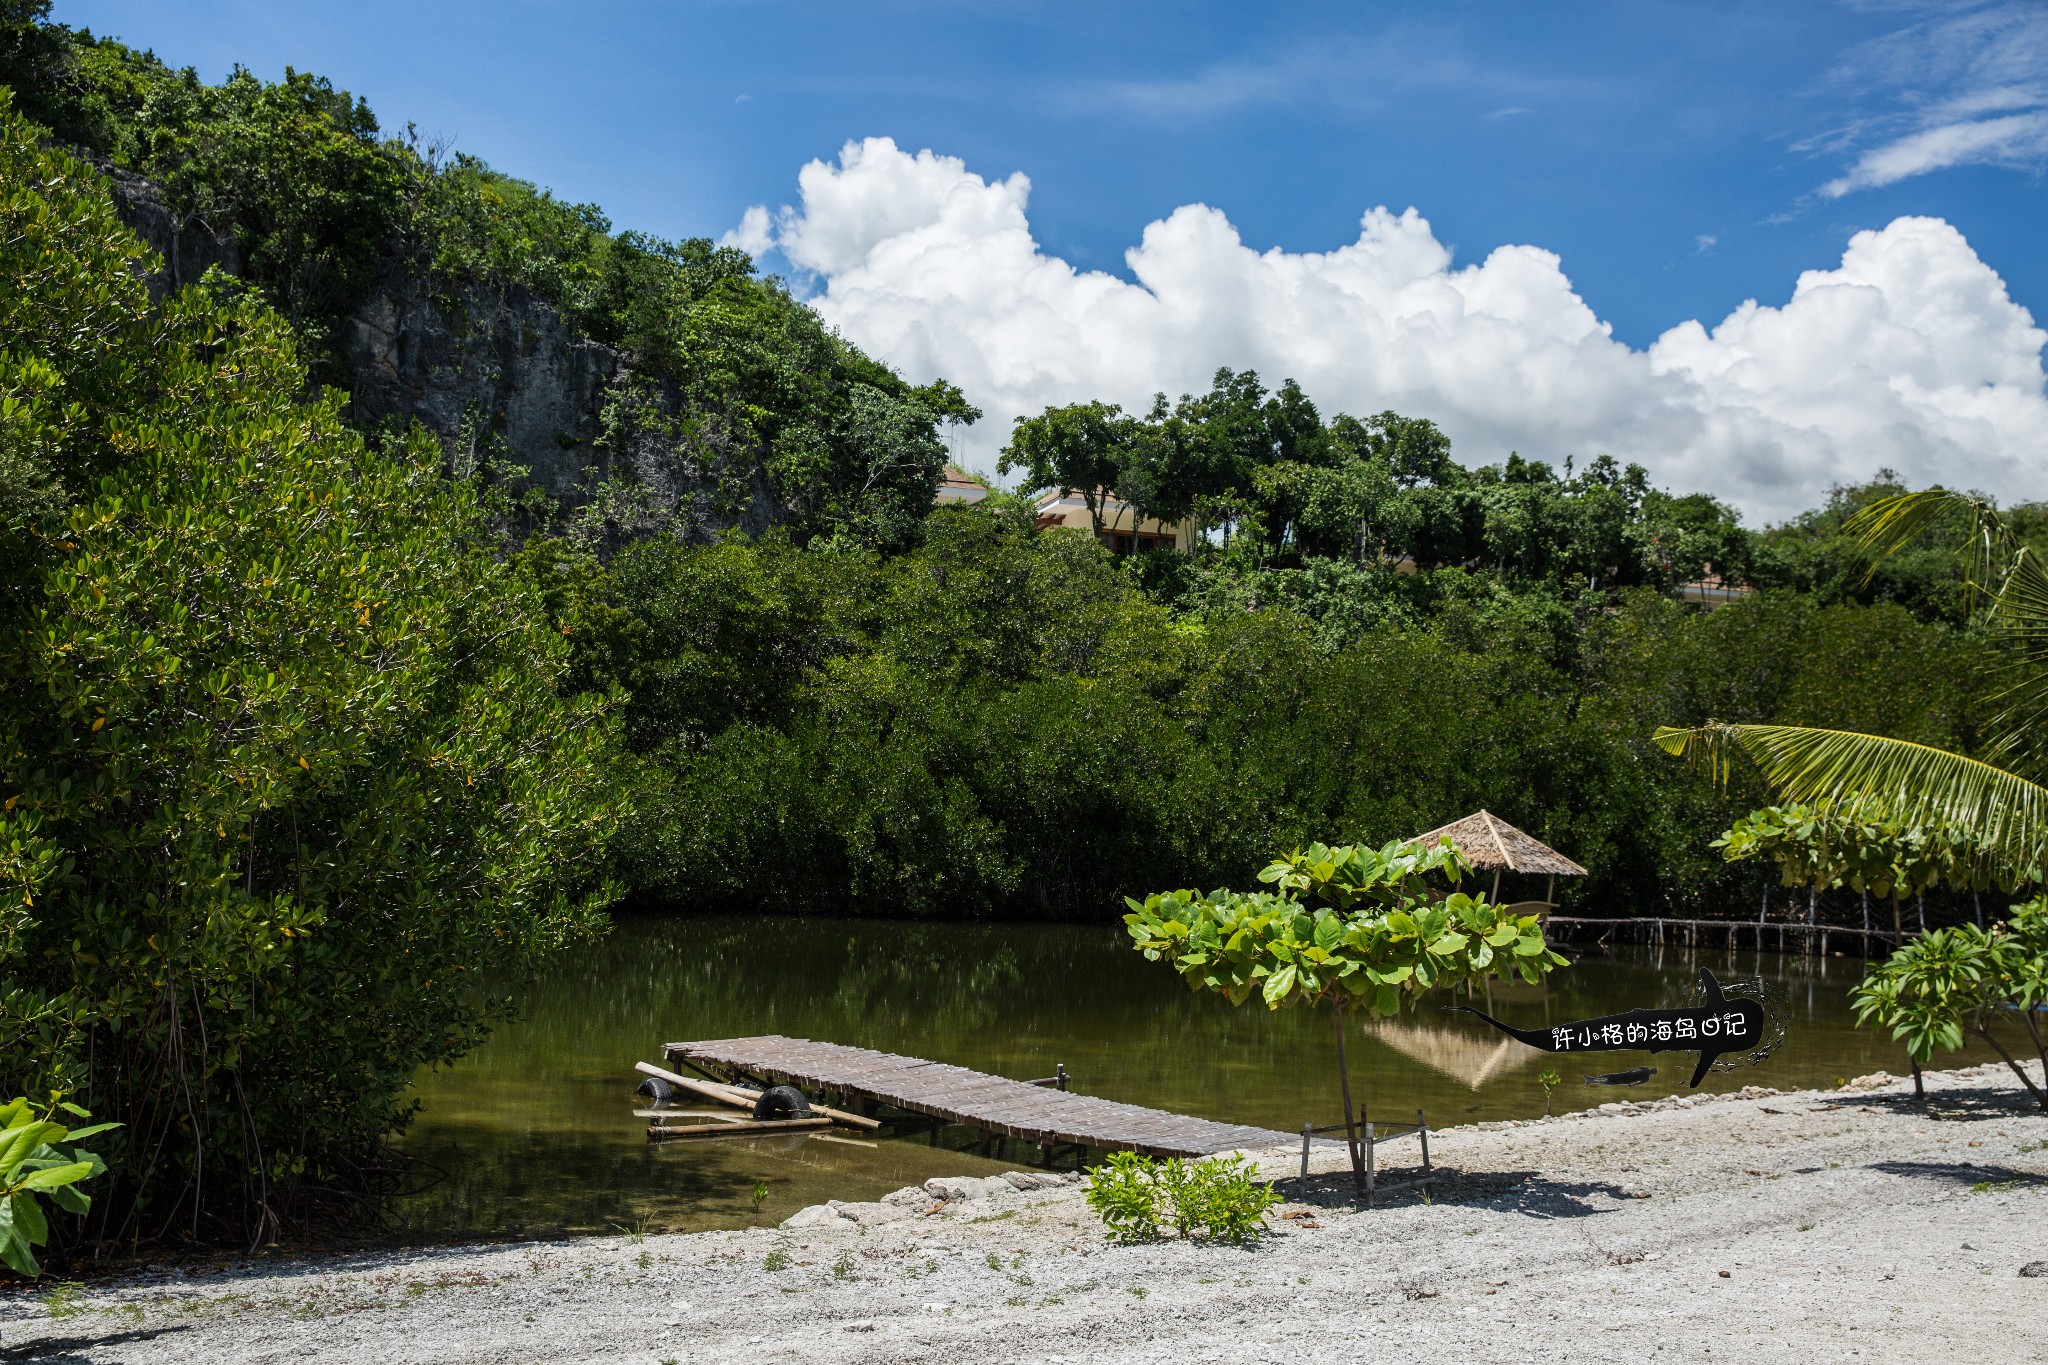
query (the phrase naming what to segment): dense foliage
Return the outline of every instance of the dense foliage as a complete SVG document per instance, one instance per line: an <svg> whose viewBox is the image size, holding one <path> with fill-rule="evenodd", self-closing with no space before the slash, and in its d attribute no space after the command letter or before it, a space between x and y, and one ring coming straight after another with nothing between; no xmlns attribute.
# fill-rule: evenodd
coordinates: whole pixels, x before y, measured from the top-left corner
<svg viewBox="0 0 2048 1365"><path fill-rule="evenodd" d="M482 983L532 965L599 923L596 853L613 818L606 699L562 687L570 646L520 567L502 562L473 489L444 477L432 442L372 447L340 422L336 398L306 399L306 374L286 323L259 302L189 288L152 307L136 266L142 254L91 168L40 147L36 129L0 106L0 442L9 459L0 489L0 884L0 1089L69 1091L127 1123L112 1151L119 1182L99 1207L96 1234L258 1235L313 1214L322 1191L362 1192L379 1141L403 1121L402 1092L416 1068L463 1053L504 1008Z"/></svg>
<svg viewBox="0 0 2048 1365"><path fill-rule="evenodd" d="M1321 621L1299 605L1256 605L1155 582L1156 559L1114 557L1084 535L1034 532L1027 511L997 500L932 512L920 547L907 554L824 553L775 538L695 548L657 539L627 549L606 569L548 549L562 614L576 616L579 669L624 685L641 809L620 843L621 876L647 903L866 913L1102 916L1122 898L1157 886L1244 883L1265 861L1263 853L1336 829L1378 844L1489 807L1573 855L1595 874L1567 892L1611 905L1717 913L1755 901L1755 874L1717 859L1707 840L1753 803L1754 791L1723 791L1656 754L1649 732L1668 717L1753 717L1888 729L1938 742L1969 744L1979 715L1970 676L1982 646L1895 606L1818 605L1801 594L1756 594L1706 615L1645 587L1576 602L1458 569L1331 585ZM1165 571L1231 582L1213 550Z"/></svg>

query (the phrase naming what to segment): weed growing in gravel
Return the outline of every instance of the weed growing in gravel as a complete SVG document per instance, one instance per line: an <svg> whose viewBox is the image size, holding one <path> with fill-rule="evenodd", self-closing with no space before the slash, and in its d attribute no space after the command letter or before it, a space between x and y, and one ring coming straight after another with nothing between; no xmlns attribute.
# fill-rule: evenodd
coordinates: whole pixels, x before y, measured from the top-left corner
<svg viewBox="0 0 2048 1365"><path fill-rule="evenodd" d="M51 1319L64 1319L80 1315L88 1311L83 1301L84 1287L80 1282L67 1281L54 1284L39 1297L39 1301L45 1312Z"/></svg>
<svg viewBox="0 0 2048 1365"><path fill-rule="evenodd" d="M1006 1306L1017 1307L1027 1306L1028 1302L1026 1298L1019 1296L1009 1298L1004 1301Z"/></svg>
<svg viewBox="0 0 2048 1365"><path fill-rule="evenodd" d="M767 1254L763 1261L763 1269L770 1272L778 1272L788 1268L792 1263L789 1255L784 1251L778 1249Z"/></svg>
<svg viewBox="0 0 2048 1365"><path fill-rule="evenodd" d="M986 1265L993 1271L1001 1271L1003 1267L1002 1259L998 1254L991 1252L986 1255Z"/></svg>
<svg viewBox="0 0 2048 1365"><path fill-rule="evenodd" d="M652 1254L646 1250L642 1250L636 1258L636 1263L638 1267L644 1270L649 1268L653 1262Z"/></svg>
<svg viewBox="0 0 2048 1365"><path fill-rule="evenodd" d="M1975 1183L1971 1188L1971 1194L2001 1193L2017 1189L2030 1182L2024 1177L2018 1177L2001 1181L1983 1181Z"/></svg>
<svg viewBox="0 0 2048 1365"><path fill-rule="evenodd" d="M834 1261L831 1268L833 1276L836 1280L845 1280L852 1276L854 1268L854 1263L850 1252L842 1251L838 1258Z"/></svg>
<svg viewBox="0 0 2048 1365"><path fill-rule="evenodd" d="M1148 1291L1144 1286L1136 1285L1130 1285L1125 1287L1127 1293L1137 1299L1141 1300L1147 1297Z"/></svg>

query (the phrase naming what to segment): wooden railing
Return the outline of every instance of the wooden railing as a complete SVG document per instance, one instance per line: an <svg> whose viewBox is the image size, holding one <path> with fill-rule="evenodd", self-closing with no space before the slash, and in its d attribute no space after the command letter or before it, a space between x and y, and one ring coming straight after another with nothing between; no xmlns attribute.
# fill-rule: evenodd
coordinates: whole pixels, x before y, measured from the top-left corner
<svg viewBox="0 0 2048 1365"><path fill-rule="evenodd" d="M1595 930L1592 942L1629 941L1649 944L1694 947L1719 943L1730 948L1746 946L1831 955L1834 943L1854 944L1857 955L1870 957L1874 946L1887 951L1899 941L1890 930L1826 924L1773 921L1645 917L1605 918L1546 915L1545 929L1564 928L1572 930L1566 941L1585 941L1585 930Z"/></svg>

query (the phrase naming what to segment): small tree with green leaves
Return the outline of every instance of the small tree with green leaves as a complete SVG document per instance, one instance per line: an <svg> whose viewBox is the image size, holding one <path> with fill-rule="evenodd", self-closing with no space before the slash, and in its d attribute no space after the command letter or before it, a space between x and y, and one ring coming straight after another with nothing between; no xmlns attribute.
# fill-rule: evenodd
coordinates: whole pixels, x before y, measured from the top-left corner
<svg viewBox="0 0 2048 1365"><path fill-rule="evenodd" d="M1488 900L1431 884L1435 876L1455 887L1471 867L1449 839L1431 846L1415 841L1334 847L1316 844L1274 860L1258 876L1276 891L1172 891L1127 901L1126 924L1138 950L1150 960L1168 960L1194 990L1213 990L1238 1005L1257 995L1271 1010L1294 1004L1330 1005L1336 1028L1340 1081L1348 1130L1353 1116L1344 1045L1343 1013L1348 1005L1376 1017L1392 1017L1435 988L1474 983L1490 975L1534 983L1566 960L1547 945L1537 916L1514 916Z"/></svg>
<svg viewBox="0 0 2048 1365"><path fill-rule="evenodd" d="M1984 930L1973 925L1951 926L1918 935L1869 971L1851 994L1858 1023L1886 1028L1908 1048L1918 1097L1925 1094L1921 1070L1937 1050L1958 1051L1969 1034L1977 1036L1995 1049L2044 1111L2048 1109L2048 1091L2037 1085L1992 1026L2015 1017L2048 1070L2048 1042L2036 1012L2048 999L2048 898L2039 897L2014 907L2008 920Z"/></svg>
<svg viewBox="0 0 2048 1365"><path fill-rule="evenodd" d="M1953 829L1869 817L1836 809L1794 803L1757 809L1739 820L1711 844L1730 862L1768 856L1779 866L1781 884L1824 890L1841 885L1891 901L1894 936L1904 939L1902 902L1936 887L1983 890L1997 884L2009 892L2017 879L2009 870L1999 879L1984 849Z"/></svg>
<svg viewBox="0 0 2048 1365"><path fill-rule="evenodd" d="M76 1146L77 1141L121 1126L111 1122L73 1129L56 1117L60 1114L89 1119L89 1112L54 1096L39 1114L26 1097L18 1097L0 1109L0 1261L16 1272L34 1279L42 1273L34 1249L49 1242L49 1219L39 1200L48 1199L63 1211L84 1215L92 1201L79 1185L106 1170L105 1162L96 1154Z"/></svg>

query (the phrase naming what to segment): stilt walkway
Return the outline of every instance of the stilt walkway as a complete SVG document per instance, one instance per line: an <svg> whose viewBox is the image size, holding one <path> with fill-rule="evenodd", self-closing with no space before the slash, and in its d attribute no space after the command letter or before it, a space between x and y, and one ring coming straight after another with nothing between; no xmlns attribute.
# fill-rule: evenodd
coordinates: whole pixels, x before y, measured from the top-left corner
<svg viewBox="0 0 2048 1365"><path fill-rule="evenodd" d="M719 1080L751 1079L824 1091L844 1097L845 1107L860 1110L885 1105L945 1123L967 1124L990 1136L1010 1137L1037 1144L1048 1161L1056 1145L1133 1151L1152 1156L1196 1156L1238 1149L1258 1149L1290 1144L1293 1135L1247 1126L1229 1124L1082 1095L930 1061L830 1043L770 1035L758 1037L671 1043L664 1048L671 1066L685 1063Z"/></svg>
<svg viewBox="0 0 2048 1365"><path fill-rule="evenodd" d="M1861 956L1872 957L1874 947L1889 952L1899 939L1888 929L1783 921L1682 919L1655 917L1593 918L1547 915L1544 920L1546 928L1553 926L1568 931L1558 937L1568 941L1587 933L1595 944L1616 936L1660 947L1670 943L1694 948L1716 937L1732 950L1746 937L1758 951L1773 943L1779 951L1800 950L1828 955L1833 941L1839 939L1847 946L1853 943Z"/></svg>

